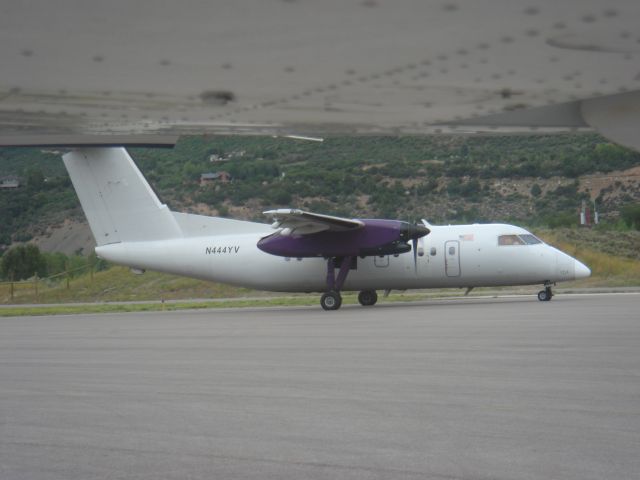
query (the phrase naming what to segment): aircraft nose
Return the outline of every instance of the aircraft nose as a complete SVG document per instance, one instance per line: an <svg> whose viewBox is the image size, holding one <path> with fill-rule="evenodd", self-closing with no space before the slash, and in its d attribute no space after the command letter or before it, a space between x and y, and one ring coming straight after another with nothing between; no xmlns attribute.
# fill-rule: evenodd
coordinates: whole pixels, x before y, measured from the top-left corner
<svg viewBox="0 0 640 480"><path fill-rule="evenodd" d="M579 261L578 260L574 260L574 265L575 279L581 279L589 277L591 274L591 270L585 265Z"/></svg>

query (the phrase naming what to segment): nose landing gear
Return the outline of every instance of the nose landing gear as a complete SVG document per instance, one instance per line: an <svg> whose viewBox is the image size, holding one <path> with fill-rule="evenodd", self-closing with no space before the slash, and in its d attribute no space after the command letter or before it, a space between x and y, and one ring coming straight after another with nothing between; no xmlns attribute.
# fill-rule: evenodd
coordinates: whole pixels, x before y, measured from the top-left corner
<svg viewBox="0 0 640 480"><path fill-rule="evenodd" d="M537 296L539 301L550 301L554 295L552 291L551 284L545 284L545 289L540 291Z"/></svg>

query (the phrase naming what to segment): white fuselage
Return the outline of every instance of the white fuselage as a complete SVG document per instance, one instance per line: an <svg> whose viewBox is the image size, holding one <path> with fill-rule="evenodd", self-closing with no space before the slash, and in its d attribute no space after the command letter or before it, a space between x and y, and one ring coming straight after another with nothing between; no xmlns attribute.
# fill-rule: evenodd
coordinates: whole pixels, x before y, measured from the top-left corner
<svg viewBox="0 0 640 480"><path fill-rule="evenodd" d="M449 226L431 226L431 233L421 240L416 266L413 252L393 256L357 258L357 268L350 270L342 290L349 291L361 290L496 286L535 284L564 281L587 277L590 273L588 268L570 256L544 243L528 245L498 245L498 236L528 234L526 230L516 226L501 224L476 224ZM139 269L153 270L269 291L303 292L322 291L326 290L327 260L322 258L287 258L271 255L258 249L256 245L259 239L272 232L268 225L242 222L246 226L255 224L255 231L245 227L242 232L152 241L123 242L105 245L96 248L97 255L107 260Z"/></svg>

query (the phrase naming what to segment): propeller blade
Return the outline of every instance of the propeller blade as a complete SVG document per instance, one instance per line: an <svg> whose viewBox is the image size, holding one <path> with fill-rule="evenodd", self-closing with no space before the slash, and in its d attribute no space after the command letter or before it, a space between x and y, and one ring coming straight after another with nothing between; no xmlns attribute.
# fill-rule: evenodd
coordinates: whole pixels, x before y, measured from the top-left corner
<svg viewBox="0 0 640 480"><path fill-rule="evenodd" d="M423 256L425 250L422 248L420 254L418 251L418 242L423 245L422 241L423 237L429 234L430 230L426 225L418 223L412 224L414 223L403 222L400 238L407 243L411 240L412 250L413 248L414 268L416 274L418 269L418 255Z"/></svg>

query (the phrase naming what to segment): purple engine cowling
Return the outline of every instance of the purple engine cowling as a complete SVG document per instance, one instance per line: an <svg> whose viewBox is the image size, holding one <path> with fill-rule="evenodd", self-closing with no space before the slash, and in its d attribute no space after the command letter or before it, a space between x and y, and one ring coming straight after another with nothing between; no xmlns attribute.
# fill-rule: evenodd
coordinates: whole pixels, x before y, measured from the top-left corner
<svg viewBox="0 0 640 480"><path fill-rule="evenodd" d="M408 242L429 234L429 229L423 225L394 220L372 219L363 221L364 227L345 231L324 231L312 234L296 236L295 232L289 236L285 236L275 233L261 239L257 244L258 248L267 253L278 256L299 258L308 257L328 257L386 255L404 253L410 251L411 247Z"/></svg>

